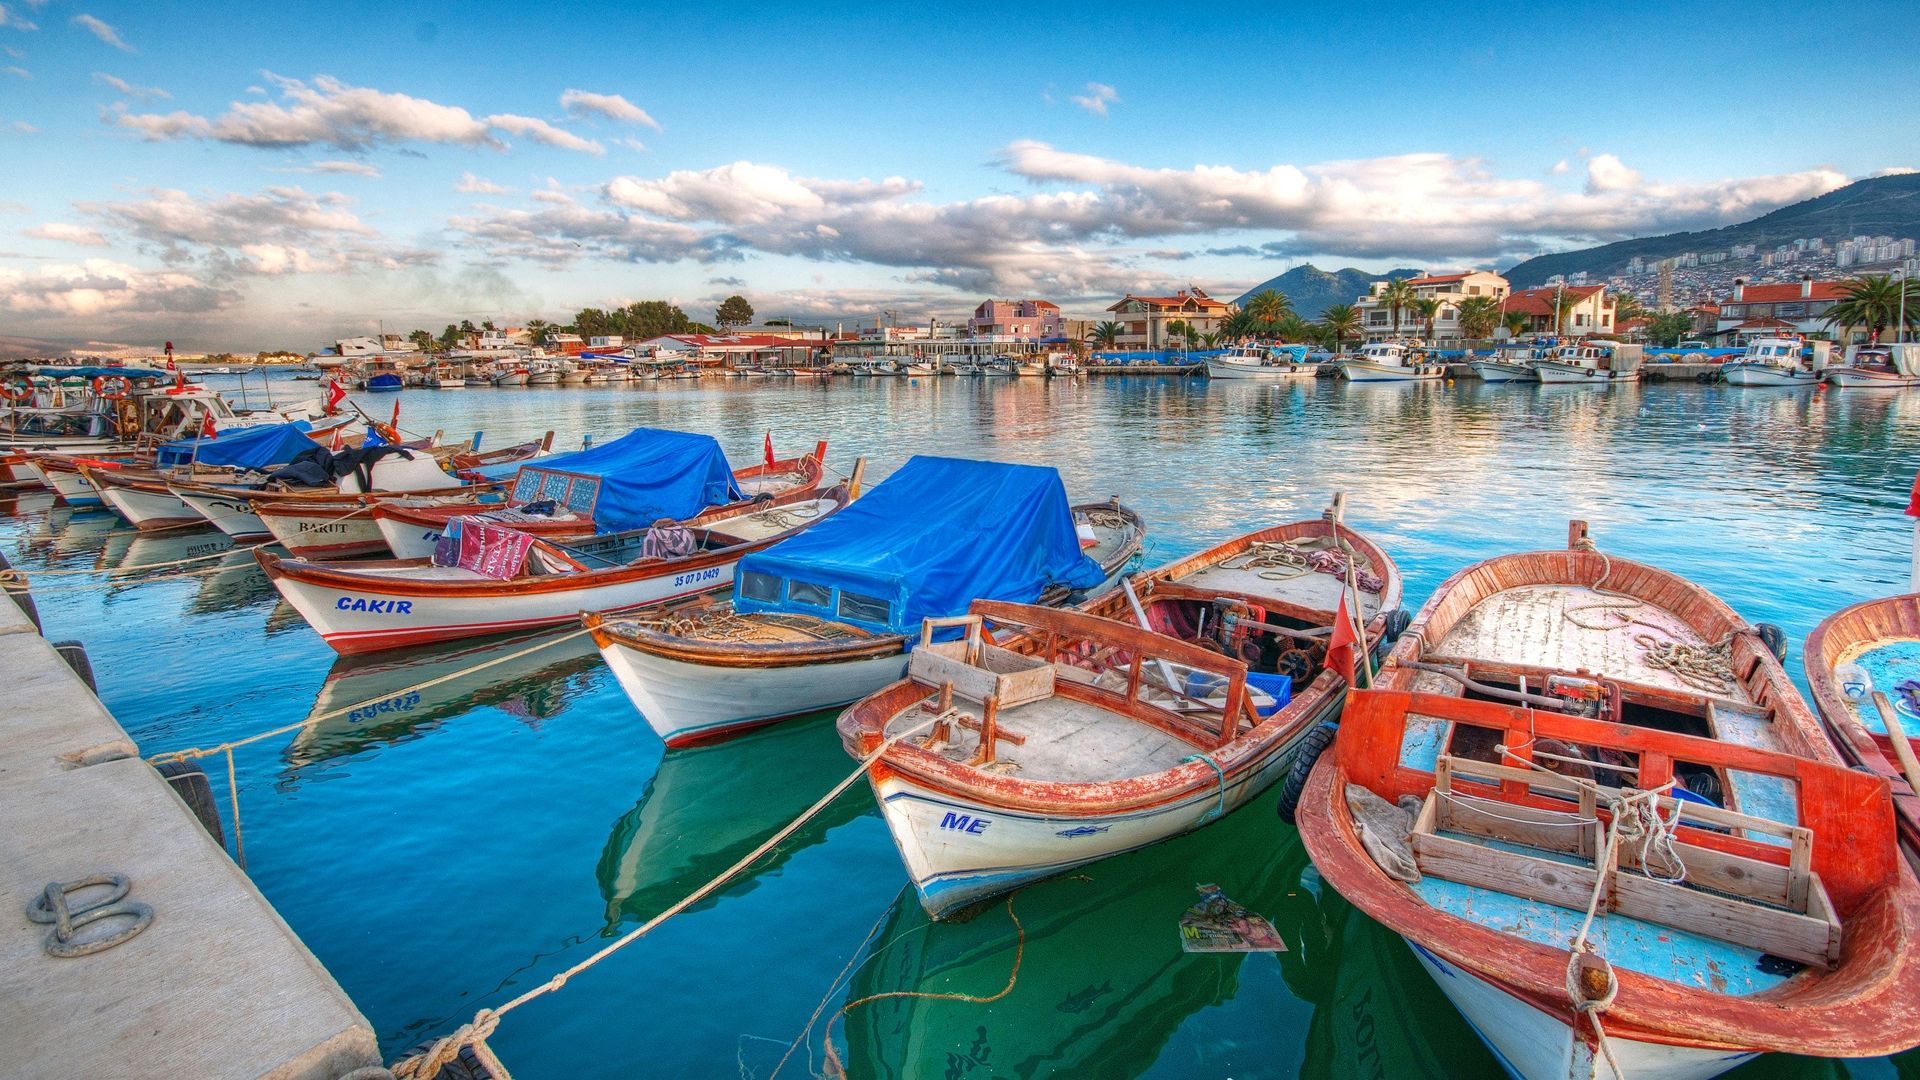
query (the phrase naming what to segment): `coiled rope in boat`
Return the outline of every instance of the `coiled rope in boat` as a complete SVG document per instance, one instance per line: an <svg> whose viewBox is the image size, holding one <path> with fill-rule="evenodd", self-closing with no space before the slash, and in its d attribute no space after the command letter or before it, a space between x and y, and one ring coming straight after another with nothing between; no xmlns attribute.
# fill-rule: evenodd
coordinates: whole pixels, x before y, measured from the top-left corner
<svg viewBox="0 0 1920 1080"><path fill-rule="evenodd" d="M1708 694L1726 693L1738 684L1731 664L1731 642L1746 626L1735 627L1713 644L1701 644L1671 640L1673 632L1669 627L1627 614L1648 606L1641 598L1605 587L1612 573L1611 559L1588 537L1583 536L1575 545L1576 550L1594 554L1602 560L1602 574L1589 589L1605 599L1597 602L1565 606L1561 616L1569 623L1581 629L1603 633L1635 625L1664 636L1664 640L1649 633L1636 634L1632 640L1642 651L1642 660L1650 667L1669 672L1685 685ZM1589 623L1575 616L1588 612L1605 612L1599 622Z"/></svg>

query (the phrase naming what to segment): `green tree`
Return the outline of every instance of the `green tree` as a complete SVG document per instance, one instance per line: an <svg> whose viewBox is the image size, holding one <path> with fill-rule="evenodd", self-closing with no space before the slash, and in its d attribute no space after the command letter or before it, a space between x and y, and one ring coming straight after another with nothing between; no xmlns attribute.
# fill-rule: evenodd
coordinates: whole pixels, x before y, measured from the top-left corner
<svg viewBox="0 0 1920 1080"><path fill-rule="evenodd" d="M1672 346L1691 335L1693 331L1692 317L1684 312L1665 312L1652 315L1646 329L1649 341L1655 345Z"/></svg>
<svg viewBox="0 0 1920 1080"><path fill-rule="evenodd" d="M1430 342L1433 338L1436 319L1442 305L1436 297L1416 297L1408 305L1411 312L1422 320L1425 328L1423 337Z"/></svg>
<svg viewBox="0 0 1920 1080"><path fill-rule="evenodd" d="M1090 341L1097 347L1105 349L1111 349L1115 347L1122 332L1122 328L1119 323L1111 321L1103 321L1092 328L1089 334Z"/></svg>
<svg viewBox="0 0 1920 1080"><path fill-rule="evenodd" d="M527 320L523 328L531 343L536 346L543 345L548 334L556 330L555 325L546 320L537 317Z"/></svg>
<svg viewBox="0 0 1920 1080"><path fill-rule="evenodd" d="M1249 310L1241 309L1232 313L1222 321L1221 328L1224 334L1235 339L1243 339L1251 336L1258 331L1259 321Z"/></svg>
<svg viewBox="0 0 1920 1080"><path fill-rule="evenodd" d="M1360 337L1362 329L1360 314L1354 306L1345 304L1329 305L1321 314L1320 324L1330 340L1331 348L1336 352L1340 351L1346 341Z"/></svg>
<svg viewBox="0 0 1920 1080"><path fill-rule="evenodd" d="M1269 324L1274 338L1281 342L1294 343L1307 341L1314 335L1313 326L1296 313L1290 310Z"/></svg>
<svg viewBox="0 0 1920 1080"><path fill-rule="evenodd" d="M749 302L738 294L727 297L718 307L715 313L715 323L722 327L744 326L752 322L754 310Z"/></svg>
<svg viewBox="0 0 1920 1080"><path fill-rule="evenodd" d="M1271 325L1278 322L1284 317L1294 313L1294 308L1289 298L1283 293L1271 289L1267 289L1249 298L1243 309L1254 317L1259 323Z"/></svg>
<svg viewBox="0 0 1920 1080"><path fill-rule="evenodd" d="M1866 329L1873 340L1878 341L1885 330L1899 322L1904 308L1905 329L1920 321L1920 290L1914 281L1896 279L1891 275L1863 275L1849 280L1841 285L1841 296L1822 318L1824 322L1840 331L1843 341L1855 329Z"/></svg>
<svg viewBox="0 0 1920 1080"><path fill-rule="evenodd" d="M1476 295L1464 298L1458 305L1458 320L1463 336L1471 340L1483 340L1491 337L1501 318L1500 302L1496 297L1485 295Z"/></svg>
<svg viewBox="0 0 1920 1080"><path fill-rule="evenodd" d="M1200 334L1200 341L1203 347L1207 349L1212 349L1218 346L1223 336L1220 331L1211 331Z"/></svg>
<svg viewBox="0 0 1920 1080"><path fill-rule="evenodd" d="M1165 324L1164 329L1167 344L1170 349L1174 347L1172 343L1177 340L1184 344L1186 338L1192 329L1186 320L1174 319Z"/></svg>
<svg viewBox="0 0 1920 1080"><path fill-rule="evenodd" d="M480 329L488 331L493 331L497 330L495 323L490 319L486 319L480 325Z"/></svg>
<svg viewBox="0 0 1920 1080"><path fill-rule="evenodd" d="M1416 290L1403 278L1390 279L1379 295L1380 302L1386 306L1390 312L1392 327L1392 334L1397 337L1399 333L1402 314L1408 310L1417 296Z"/></svg>
<svg viewBox="0 0 1920 1080"><path fill-rule="evenodd" d="M1530 318L1527 314L1517 311L1508 311L1500 316L1500 324L1507 330L1509 337L1517 339L1529 329Z"/></svg>
<svg viewBox="0 0 1920 1080"><path fill-rule="evenodd" d="M1554 322L1554 335L1565 336L1567 319L1574 307L1578 306L1582 298L1569 291L1561 289L1555 291L1547 300Z"/></svg>
<svg viewBox="0 0 1920 1080"><path fill-rule="evenodd" d="M476 333L477 329L473 323L469 320L462 320L459 325L459 328L462 333L471 334Z"/></svg>
<svg viewBox="0 0 1920 1080"><path fill-rule="evenodd" d="M423 352L431 352L435 343L434 337L430 332L423 329L415 329L409 333L408 340Z"/></svg>
<svg viewBox="0 0 1920 1080"><path fill-rule="evenodd" d="M448 324L439 337L439 344L445 349L451 349L458 344L461 333L460 328L453 324Z"/></svg>
<svg viewBox="0 0 1920 1080"><path fill-rule="evenodd" d="M1615 311L1615 326L1630 319L1653 315L1651 311L1643 306L1632 293L1620 292L1612 295Z"/></svg>

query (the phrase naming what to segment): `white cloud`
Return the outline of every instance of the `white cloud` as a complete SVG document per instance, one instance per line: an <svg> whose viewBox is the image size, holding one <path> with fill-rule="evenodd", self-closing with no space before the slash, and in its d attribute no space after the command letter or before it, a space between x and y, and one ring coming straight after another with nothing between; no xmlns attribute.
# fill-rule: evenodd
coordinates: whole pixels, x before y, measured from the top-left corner
<svg viewBox="0 0 1920 1080"><path fill-rule="evenodd" d="M94 72L93 80L107 86L126 96L142 100L169 100L172 95L164 89L153 87L144 87L132 84L108 73Z"/></svg>
<svg viewBox="0 0 1920 1080"><path fill-rule="evenodd" d="M543 144L563 149L603 156L606 150L600 143L577 136L540 119L510 114L498 114L486 118L486 123L497 130L530 138Z"/></svg>
<svg viewBox="0 0 1920 1080"><path fill-rule="evenodd" d="M328 146L340 151L359 152L378 146L417 142L506 148L496 132L520 135L550 146L602 155L605 147L535 118L503 113L479 119L463 108L404 94L351 86L329 76L316 76L310 82L263 73L279 92L279 101L233 101L222 115L211 119L180 111L168 114L137 114L118 109L102 114L105 121L137 131L151 141L194 137L265 149Z"/></svg>
<svg viewBox="0 0 1920 1080"><path fill-rule="evenodd" d="M31 72L22 67L16 66L7 66L3 68L0 68L0 72L25 80L32 80L33 76Z"/></svg>
<svg viewBox="0 0 1920 1080"><path fill-rule="evenodd" d="M662 130L661 125L644 110L617 94L600 94L568 88L560 97L560 104L569 114L585 118L597 116L616 121L648 127L656 131Z"/></svg>
<svg viewBox="0 0 1920 1080"><path fill-rule="evenodd" d="M1890 166L1874 172L1868 175L1875 178L1888 176L1913 174L1920 171L1912 167L1898 166Z"/></svg>
<svg viewBox="0 0 1920 1080"><path fill-rule="evenodd" d="M1604 153L1591 157L1587 163L1588 178L1586 186L1589 194L1597 194L1614 191L1629 191L1640 187L1643 182L1642 174L1627 167L1616 155Z"/></svg>
<svg viewBox="0 0 1920 1080"><path fill-rule="evenodd" d="M636 152L644 152L648 149L643 142L637 139L625 137L611 139L611 141L618 145L624 146Z"/></svg>
<svg viewBox="0 0 1920 1080"><path fill-rule="evenodd" d="M302 173L329 175L354 175L374 179L380 178L382 174L377 167L365 162L342 160L327 160L313 163L295 170Z"/></svg>
<svg viewBox="0 0 1920 1080"><path fill-rule="evenodd" d="M460 193L497 195L510 193L510 189L494 183L471 172L465 172L455 186L455 191Z"/></svg>
<svg viewBox="0 0 1920 1080"><path fill-rule="evenodd" d="M40 131L37 127L25 121L18 120L11 122L11 129L17 133L22 134L35 134Z"/></svg>
<svg viewBox="0 0 1920 1080"><path fill-rule="evenodd" d="M1110 105L1119 103L1121 99L1113 86L1096 82L1087 82L1085 94L1072 96L1071 101L1082 109L1104 117L1108 115Z"/></svg>
<svg viewBox="0 0 1920 1080"><path fill-rule="evenodd" d="M53 222L23 230L23 234L31 237L86 246L104 247L108 245L107 239L97 230L67 223Z"/></svg>
<svg viewBox="0 0 1920 1080"><path fill-rule="evenodd" d="M8 28L23 31L33 31L39 29L36 24L22 17L4 5L0 5L0 28Z"/></svg>
<svg viewBox="0 0 1920 1080"><path fill-rule="evenodd" d="M72 18L71 23L87 31L103 43L124 52L133 53L137 51L120 37L115 28L92 15L83 13Z"/></svg>
<svg viewBox="0 0 1920 1080"><path fill-rule="evenodd" d="M1550 174L1555 175L1562 175L1568 173L1571 167L1568 159L1561 159L1554 164L1549 170Z"/></svg>
<svg viewBox="0 0 1920 1080"><path fill-rule="evenodd" d="M172 270L147 270L105 258L85 260L81 263L41 266L29 271L0 267L0 310L22 314L90 317L135 312L188 314L209 312L239 300L239 293L234 289L204 283L191 274Z"/></svg>
<svg viewBox="0 0 1920 1080"><path fill-rule="evenodd" d="M564 191L550 190L541 190L530 193L530 198L534 200L555 205L577 205L575 200Z"/></svg>

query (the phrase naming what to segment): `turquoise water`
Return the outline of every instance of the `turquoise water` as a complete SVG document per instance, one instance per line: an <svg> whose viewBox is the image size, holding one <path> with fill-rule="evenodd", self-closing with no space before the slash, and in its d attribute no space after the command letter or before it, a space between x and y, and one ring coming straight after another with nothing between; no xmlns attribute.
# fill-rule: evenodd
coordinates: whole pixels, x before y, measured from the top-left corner
<svg viewBox="0 0 1920 1080"><path fill-rule="evenodd" d="M370 699L381 705L246 748L237 755L249 869L255 881L368 1015L390 1055L532 987L665 907L769 836L852 768L824 715L714 747L665 755L589 647L566 643L414 697L392 693L406 684L528 647L528 638L339 663L245 559L211 575L144 582L136 567L209 551L213 533L138 538L107 515L0 496L0 545L16 566L100 571L36 583L49 637L84 640L109 705L147 753L211 744ZM783 457L828 438L835 467L866 454L874 480L917 451L1057 465L1078 499L1119 494L1149 519L1151 564L1257 527L1318 514L1334 489L1349 492L1349 520L1384 543L1405 572L1410 608L1459 567L1499 552L1563 546L1568 518L1586 518L1603 549L1689 574L1754 620L1781 624L1794 646L1832 609L1906 588L1911 524L1901 513L1920 451L1920 396L1699 387L1259 386L1164 378L1094 378L1083 382L839 380L820 385L678 383L669 388L410 391L400 395L404 427L484 432L491 447L557 430L556 448L649 424L713 433L739 465L757 458L769 429ZM1020 893L1012 904L1028 935L1015 989L993 1004L891 998L858 1006L831 1027L837 1055L853 1077L1348 1077L1493 1074L1494 1064L1397 940L1322 888L1267 797L1200 833ZM991 996L1006 984L1017 937L1004 905L962 924L931 926L919 912L867 790L859 787L730 887L504 1023L492 1042L518 1077L768 1077L820 1008L781 1077L823 1070L822 1026L849 999L898 989ZM1215 883L1283 928L1289 954L1234 958L1182 954L1175 923L1199 883ZM1766 1057L1740 1070L1742 1078L1910 1074L1920 1061L1833 1063Z"/></svg>

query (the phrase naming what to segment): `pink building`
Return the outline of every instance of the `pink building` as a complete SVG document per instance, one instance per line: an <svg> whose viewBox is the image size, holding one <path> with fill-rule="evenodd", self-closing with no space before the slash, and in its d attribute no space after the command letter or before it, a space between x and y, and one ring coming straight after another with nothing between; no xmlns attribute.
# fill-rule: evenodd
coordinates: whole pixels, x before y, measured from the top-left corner
<svg viewBox="0 0 1920 1080"><path fill-rule="evenodd" d="M1019 300L988 300L979 305L967 324L969 336L976 339L1035 340L1064 337L1064 324L1060 310L1055 304L1041 300L1023 299Z"/></svg>

